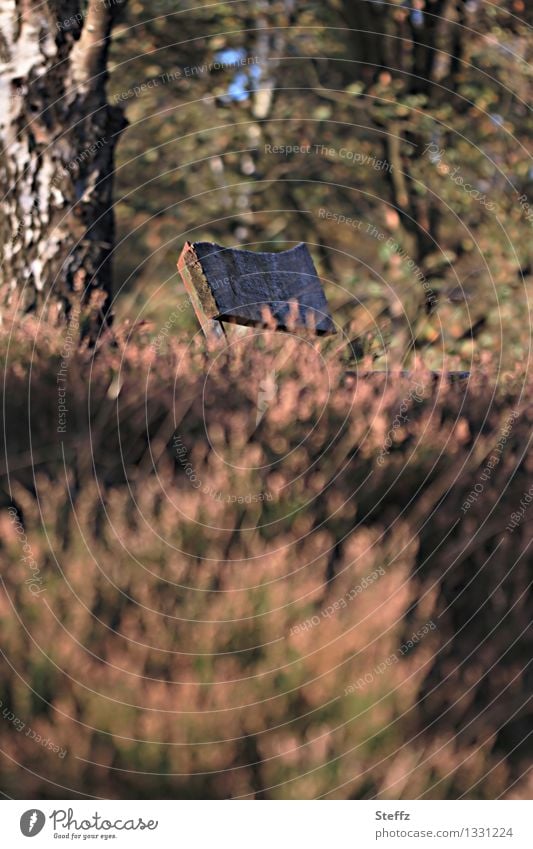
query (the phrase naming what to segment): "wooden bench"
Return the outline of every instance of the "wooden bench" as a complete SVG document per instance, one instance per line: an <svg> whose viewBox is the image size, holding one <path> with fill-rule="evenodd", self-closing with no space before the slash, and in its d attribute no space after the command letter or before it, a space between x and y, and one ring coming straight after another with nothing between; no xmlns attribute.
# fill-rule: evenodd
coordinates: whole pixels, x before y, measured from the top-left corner
<svg viewBox="0 0 533 849"><path fill-rule="evenodd" d="M211 242L186 243L178 261L179 271L203 331L211 342L226 344L228 325L246 327L273 327L278 331L306 332L324 336L336 333L322 285L307 247L303 242L291 249L275 253L226 248ZM346 371L346 378L370 377L382 375L409 377L409 371L395 372L378 370L369 372ZM468 379L470 372L446 372L446 378L454 382ZM431 372L436 381L442 377L442 372Z"/></svg>
<svg viewBox="0 0 533 849"><path fill-rule="evenodd" d="M305 330L322 336L336 333L321 283L306 245L302 243L291 249L277 253L256 252L226 248L207 242L190 243L186 242L178 263L178 268L202 328L208 338L221 338L225 330L224 325L233 324L256 327L273 326L279 331Z"/></svg>

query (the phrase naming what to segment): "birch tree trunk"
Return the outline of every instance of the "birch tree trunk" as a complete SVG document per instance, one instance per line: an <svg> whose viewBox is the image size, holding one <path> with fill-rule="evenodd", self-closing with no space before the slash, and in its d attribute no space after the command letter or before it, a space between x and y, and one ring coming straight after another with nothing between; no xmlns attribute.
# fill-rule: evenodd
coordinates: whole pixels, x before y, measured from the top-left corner
<svg viewBox="0 0 533 849"><path fill-rule="evenodd" d="M114 236L114 219L112 207L114 147L126 123L121 110L106 103L107 57L112 27L124 2L111 0L0 0L0 209L0 315L7 302L16 304L19 311L35 311L45 307L47 314L67 316L74 301L90 304L97 321L105 321L111 293L111 254Z"/></svg>

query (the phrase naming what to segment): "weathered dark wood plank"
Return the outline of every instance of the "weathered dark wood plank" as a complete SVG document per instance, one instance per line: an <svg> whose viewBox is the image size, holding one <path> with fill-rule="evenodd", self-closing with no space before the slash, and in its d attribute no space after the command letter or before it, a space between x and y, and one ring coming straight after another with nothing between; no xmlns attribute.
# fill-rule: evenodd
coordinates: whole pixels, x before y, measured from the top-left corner
<svg viewBox="0 0 533 849"><path fill-rule="evenodd" d="M180 257L178 268L199 320L207 335L214 330L213 322L231 322L248 326L264 326L265 308L270 312L279 330L308 328L320 335L336 333L322 287L307 247L302 243L294 248L278 253L256 252L226 248L207 242L191 243L187 242Z"/></svg>

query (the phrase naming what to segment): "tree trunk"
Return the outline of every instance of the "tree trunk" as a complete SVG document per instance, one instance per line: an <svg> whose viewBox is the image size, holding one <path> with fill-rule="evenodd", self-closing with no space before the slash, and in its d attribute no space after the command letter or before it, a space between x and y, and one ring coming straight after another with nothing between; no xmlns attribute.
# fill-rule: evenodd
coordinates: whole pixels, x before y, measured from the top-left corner
<svg viewBox="0 0 533 849"><path fill-rule="evenodd" d="M108 104L106 99L107 59L111 31L119 9L125 4L116 0L23 0L0 0L0 143L3 149L0 164L0 194L2 213L0 224L0 304L12 303L24 312L45 308L47 315L68 316L74 302L89 304L96 322L106 321L111 292L111 254L114 237L114 219L112 207L114 147L126 123L121 110Z"/></svg>
<svg viewBox="0 0 533 849"><path fill-rule="evenodd" d="M368 86L375 79L382 68L390 68L392 63L391 57L394 47L394 40L387 38L388 31L394 28L394 23L391 19L391 8L382 9L367 0L333 0L332 5L340 14L346 25L350 29L349 37L354 49L345 72L349 77L363 80ZM354 66L353 59L358 63Z"/></svg>

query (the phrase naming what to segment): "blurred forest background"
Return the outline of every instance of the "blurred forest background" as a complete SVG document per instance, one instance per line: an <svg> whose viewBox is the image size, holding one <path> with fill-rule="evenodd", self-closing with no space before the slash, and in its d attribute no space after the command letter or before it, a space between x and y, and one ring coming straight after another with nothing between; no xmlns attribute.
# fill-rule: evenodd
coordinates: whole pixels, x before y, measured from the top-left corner
<svg viewBox="0 0 533 849"><path fill-rule="evenodd" d="M112 54L110 92L124 104L130 125L119 146L116 198L120 236L116 254L116 308L120 316L136 314L160 323L182 289L173 267L185 238L269 250L287 248L301 240L309 244L337 321L360 341L355 353L394 354L421 347L428 367L439 367L445 354L459 358L463 367L482 360L483 351L496 354L503 370L529 354L528 316L531 291L532 217L518 200L532 187L530 26L533 11L520 1L495 5L474 0L384 3L354 0L299 4L287 0L206 5L189 12L176 3L160 0L149 9L132 0L122 29L117 31ZM310 146L310 153L273 153L269 147ZM362 222L359 228L323 217L324 212ZM437 296L438 307L428 316L424 306L429 290ZM212 68L223 62L253 62L236 68ZM185 312L180 322L190 330L195 320ZM138 95L128 96L128 90L148 84Z"/></svg>
<svg viewBox="0 0 533 849"><path fill-rule="evenodd" d="M1 559L0 792L15 798L531 798L531 557L533 381L530 372L532 266L531 63L533 10L522 0L496 4L474 0L332 0L318 3L258 0L188 6L183 2L131 0L119 8L108 60L107 98L129 120L117 146L114 194L117 228L113 259L113 321L96 344L84 332L84 311L66 327L10 300L0 326L4 397L0 540ZM273 251L306 241L314 258L333 314L351 342L299 340L271 332L220 357L208 357L175 265L185 239ZM410 367L413 379L349 377L358 361L366 368ZM434 382L426 368L471 369L469 382ZM258 392L269 373L277 382L264 417L256 422ZM76 210L85 197L70 171L60 188ZM41 270L28 236L28 289ZM67 410L58 428L58 375L64 380ZM110 126L90 128L91 140L123 125L114 112ZM2 259L22 254L19 232ZM63 17L81 4L64 0ZM99 263L100 233L90 266ZM11 296L22 281L13 274Z"/></svg>

